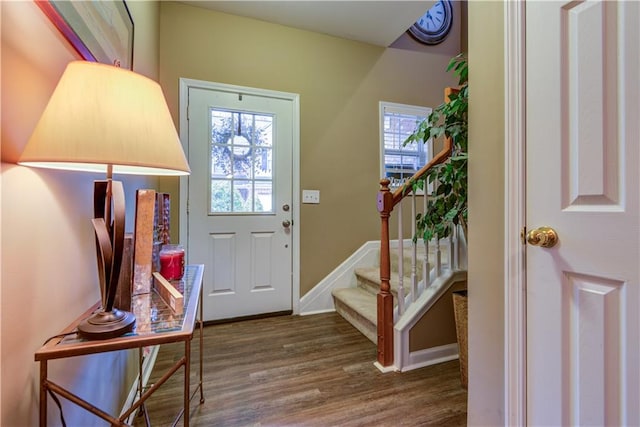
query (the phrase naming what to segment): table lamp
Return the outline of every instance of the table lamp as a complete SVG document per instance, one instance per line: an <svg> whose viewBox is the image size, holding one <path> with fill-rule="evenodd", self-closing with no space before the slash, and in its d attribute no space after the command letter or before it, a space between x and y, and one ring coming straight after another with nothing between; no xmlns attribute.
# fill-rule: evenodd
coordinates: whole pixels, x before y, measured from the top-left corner
<svg viewBox="0 0 640 427"><path fill-rule="evenodd" d="M130 174L167 176L188 175L190 170L162 91L158 83L134 72L109 65L84 61L75 61L68 64L17 164L35 167L106 173L106 179L94 182L94 217L91 221L95 232L98 274L101 296L101 308L79 324L78 329L79 336L89 339L107 339L117 337L133 329L136 320L132 313L114 307L123 256L125 227L125 200L122 182L112 180L113 174Z"/></svg>

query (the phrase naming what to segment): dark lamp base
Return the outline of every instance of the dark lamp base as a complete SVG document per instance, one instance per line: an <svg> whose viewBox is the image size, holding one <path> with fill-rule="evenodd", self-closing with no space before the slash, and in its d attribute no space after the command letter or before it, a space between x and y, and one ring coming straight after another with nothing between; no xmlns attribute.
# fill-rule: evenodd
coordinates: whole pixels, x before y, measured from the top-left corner
<svg viewBox="0 0 640 427"><path fill-rule="evenodd" d="M114 338L122 335L132 330L135 324L135 316L129 312L119 310L115 308L110 312L100 311L94 314L81 322L78 326L78 335L83 338L91 340L100 340Z"/></svg>

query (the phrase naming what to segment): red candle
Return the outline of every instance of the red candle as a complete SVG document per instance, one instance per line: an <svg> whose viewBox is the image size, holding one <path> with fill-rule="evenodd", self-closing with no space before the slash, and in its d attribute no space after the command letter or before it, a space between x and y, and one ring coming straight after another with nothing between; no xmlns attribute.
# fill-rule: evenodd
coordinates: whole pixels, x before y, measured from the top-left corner
<svg viewBox="0 0 640 427"><path fill-rule="evenodd" d="M166 280L178 280L182 278L184 273L184 249L179 245L164 245L159 254L160 262L160 273Z"/></svg>

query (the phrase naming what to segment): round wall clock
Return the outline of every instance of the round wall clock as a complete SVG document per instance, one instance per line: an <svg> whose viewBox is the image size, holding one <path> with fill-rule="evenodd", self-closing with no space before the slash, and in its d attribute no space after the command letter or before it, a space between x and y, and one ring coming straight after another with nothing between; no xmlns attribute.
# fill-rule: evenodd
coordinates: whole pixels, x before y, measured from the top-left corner
<svg viewBox="0 0 640 427"><path fill-rule="evenodd" d="M446 38L452 26L452 6L450 0L439 0L408 29L409 33L420 42L430 45L434 45L440 43Z"/></svg>

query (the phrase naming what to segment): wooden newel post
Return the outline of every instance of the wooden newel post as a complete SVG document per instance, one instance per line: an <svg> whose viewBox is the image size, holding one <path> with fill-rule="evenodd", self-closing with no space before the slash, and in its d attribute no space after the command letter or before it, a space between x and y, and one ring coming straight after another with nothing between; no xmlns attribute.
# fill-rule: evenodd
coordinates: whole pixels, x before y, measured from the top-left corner
<svg viewBox="0 0 640 427"><path fill-rule="evenodd" d="M380 182L381 188L378 194L377 207L380 213L381 221L380 274L381 283L380 290L377 296L377 360L379 364L385 367L393 364L394 353L393 348L393 296L390 291L390 277L391 271L390 254L389 231L389 220L390 214L393 208L393 197L389 189L390 180L383 178Z"/></svg>

